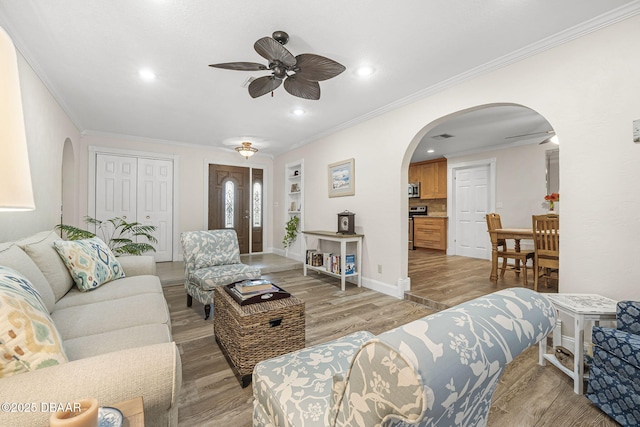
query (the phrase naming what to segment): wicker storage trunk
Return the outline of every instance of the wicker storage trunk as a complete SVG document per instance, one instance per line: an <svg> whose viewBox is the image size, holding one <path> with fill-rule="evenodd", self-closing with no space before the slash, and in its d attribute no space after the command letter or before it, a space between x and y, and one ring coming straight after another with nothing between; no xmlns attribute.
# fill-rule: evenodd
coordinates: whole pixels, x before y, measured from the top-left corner
<svg viewBox="0 0 640 427"><path fill-rule="evenodd" d="M305 347L305 305L303 301L293 296L283 299L241 306L224 290L221 285L214 288L214 335L223 353L234 370L244 388L251 382L251 377L254 366L260 361L300 349Z"/></svg>

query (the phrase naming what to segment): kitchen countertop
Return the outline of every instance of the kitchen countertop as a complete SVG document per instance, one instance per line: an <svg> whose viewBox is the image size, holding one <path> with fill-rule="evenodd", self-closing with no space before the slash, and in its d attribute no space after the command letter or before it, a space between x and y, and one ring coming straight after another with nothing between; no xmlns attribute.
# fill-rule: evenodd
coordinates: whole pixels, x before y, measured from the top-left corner
<svg viewBox="0 0 640 427"><path fill-rule="evenodd" d="M449 217L445 214L439 214L435 213L437 214L418 215L413 215L413 218L447 218Z"/></svg>

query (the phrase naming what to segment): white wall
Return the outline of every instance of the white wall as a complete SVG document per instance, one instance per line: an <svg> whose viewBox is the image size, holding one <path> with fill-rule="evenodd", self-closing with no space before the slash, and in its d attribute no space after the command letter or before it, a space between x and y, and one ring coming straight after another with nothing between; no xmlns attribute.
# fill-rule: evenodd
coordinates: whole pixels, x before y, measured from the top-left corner
<svg viewBox="0 0 640 427"><path fill-rule="evenodd" d="M405 191L410 158L422 135L433 126L432 121L455 112L479 105L504 102L524 105L540 113L552 124L562 144L560 175L562 199L562 255L560 263L560 291L565 292L595 292L617 299L640 298L638 251L640 194L634 187L640 178L640 145L632 143L632 120L640 118L640 80L637 75L640 65L640 17L634 17L543 53L445 90L439 93L325 138L276 158L274 168L280 172L287 161L305 158L306 227L333 230L336 213L348 209L356 213L357 230L365 234L364 277L393 287L407 277L406 217L407 209ZM326 165L350 157L356 158L356 196L329 200L326 190ZM284 216L282 210L274 212L275 242L279 242ZM282 188L282 178L276 174L275 189ZM384 266L382 274L378 274L375 267L378 263Z"/></svg>
<svg viewBox="0 0 640 427"><path fill-rule="evenodd" d="M212 163L264 169L264 183L267 194L264 201L265 211L265 229L264 252L270 252L272 248L271 226L272 222L270 205L273 204L269 195L272 190L272 158L258 154L248 159L243 158L234 151L185 144L164 142L125 136L99 135L90 134L82 136L81 143L79 166L79 172L81 176L88 176L89 146L108 148L123 149L140 152L165 154L178 156L178 173L174 175L179 184L174 203L179 232L185 231L206 229L207 223L206 215L208 164ZM80 219L88 214L88 181L84 180L80 186ZM182 253L179 241L174 241L174 253Z"/></svg>
<svg viewBox="0 0 640 427"><path fill-rule="evenodd" d="M532 144L468 155L448 158L448 166L460 163L496 158L496 205L495 212L500 213L503 227L526 228L531 227L531 214L545 214L548 209L543 204L546 193L546 150L558 147L551 144L540 145Z"/></svg>
<svg viewBox="0 0 640 427"><path fill-rule="evenodd" d="M0 241L7 241L30 235L37 231L50 230L60 222L60 217L62 198L62 164L64 143L68 138L76 151L79 144L80 133L38 77L22 55L18 52L18 64L27 141L36 209L29 212L0 212Z"/></svg>

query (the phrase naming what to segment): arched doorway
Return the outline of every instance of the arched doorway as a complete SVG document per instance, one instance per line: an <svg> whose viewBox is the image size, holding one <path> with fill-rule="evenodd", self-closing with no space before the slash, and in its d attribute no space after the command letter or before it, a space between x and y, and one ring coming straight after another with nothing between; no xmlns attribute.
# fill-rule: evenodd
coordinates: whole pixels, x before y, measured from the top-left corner
<svg viewBox="0 0 640 427"><path fill-rule="evenodd" d="M60 224L76 225L78 219L76 216L77 196L76 165L74 149L71 141L68 137L64 142L62 160L62 194L61 213Z"/></svg>
<svg viewBox="0 0 640 427"><path fill-rule="evenodd" d="M416 135L405 156L410 158L410 164L446 157L447 177L447 197L439 199L409 198L409 206L425 205L428 213L447 217L447 254L489 259L491 248L486 228L485 215L490 212L499 212L503 217L503 225L510 227L530 227L532 214L545 212L544 197L547 193L549 150L557 152L558 146L549 142L555 132L550 123L539 113L522 105L506 103L497 103L477 106L450 114L428 124ZM462 178L469 180L461 186ZM409 265L408 276L413 274Z"/></svg>

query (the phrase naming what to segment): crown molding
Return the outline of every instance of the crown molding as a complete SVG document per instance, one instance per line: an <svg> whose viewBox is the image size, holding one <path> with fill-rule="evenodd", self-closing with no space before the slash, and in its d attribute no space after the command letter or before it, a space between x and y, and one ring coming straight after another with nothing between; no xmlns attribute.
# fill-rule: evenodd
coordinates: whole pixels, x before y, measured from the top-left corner
<svg viewBox="0 0 640 427"><path fill-rule="evenodd" d="M342 123L332 128L301 141L291 148L294 149L315 141L405 106L472 79L533 56L627 19L640 14L640 0L634 0L625 5L592 19L543 39L505 55L423 89L412 94L355 118Z"/></svg>

